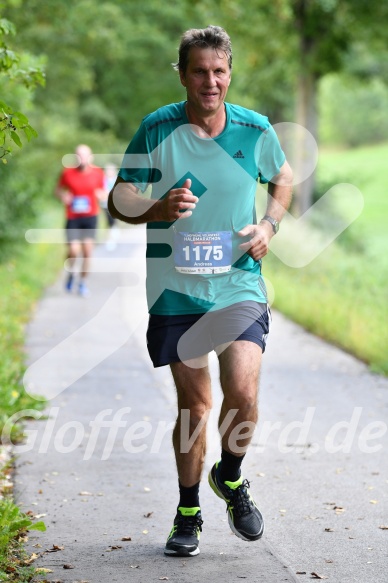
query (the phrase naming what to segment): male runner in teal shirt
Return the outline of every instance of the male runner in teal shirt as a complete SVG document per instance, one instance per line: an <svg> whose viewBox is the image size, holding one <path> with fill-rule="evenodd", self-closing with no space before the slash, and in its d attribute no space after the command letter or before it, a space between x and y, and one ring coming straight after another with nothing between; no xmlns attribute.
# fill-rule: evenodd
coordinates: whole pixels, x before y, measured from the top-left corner
<svg viewBox="0 0 388 583"><path fill-rule="evenodd" d="M207 416L211 408L211 386L208 368L208 353L214 349L218 356L223 400L219 421L222 445L221 461L215 463L209 475L210 486L227 504L229 524L233 532L244 540L251 541L260 539L264 530L264 519L249 492L249 482L242 477L240 467L254 430L258 415L257 404L259 371L269 329L270 318L265 286L261 273L261 261L268 251L268 246L291 199L292 175L275 133L265 116L224 101L231 79L232 55L230 38L221 27L211 26L204 29L186 31L181 40L177 69L187 94L187 101L166 106L147 116L128 147L116 184L109 197L109 209L112 215L132 224L147 223L147 295L150 317L147 335L148 350L155 367L169 364L176 385L178 400L178 419L172 436L178 472L180 497L174 523L165 547L166 555L197 556L202 519L199 498L199 487L205 456ZM267 212L257 225L255 207L256 182L269 183ZM197 429L198 435L189 450L181 440L181 426L188 422L190 436ZM153 185L151 199L143 195L149 185Z"/></svg>

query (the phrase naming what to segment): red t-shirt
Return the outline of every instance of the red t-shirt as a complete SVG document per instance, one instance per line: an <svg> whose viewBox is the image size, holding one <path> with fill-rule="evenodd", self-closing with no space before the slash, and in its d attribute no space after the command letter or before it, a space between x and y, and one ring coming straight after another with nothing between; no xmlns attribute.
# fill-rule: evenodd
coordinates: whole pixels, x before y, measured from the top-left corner
<svg viewBox="0 0 388 583"><path fill-rule="evenodd" d="M77 168L68 168L64 170L59 179L58 186L69 190L73 196L72 202L66 206L66 215L68 219L72 219L80 217L88 217L97 215L99 212L99 205L96 193L96 189L104 189L104 174L101 168L90 166L84 172Z"/></svg>

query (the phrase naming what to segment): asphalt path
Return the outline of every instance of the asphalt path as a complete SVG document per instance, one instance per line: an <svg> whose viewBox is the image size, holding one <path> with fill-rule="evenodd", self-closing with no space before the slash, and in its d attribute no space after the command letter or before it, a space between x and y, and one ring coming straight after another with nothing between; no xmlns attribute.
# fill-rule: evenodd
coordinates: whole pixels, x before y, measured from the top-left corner
<svg viewBox="0 0 388 583"><path fill-rule="evenodd" d="M163 580L180 583L247 581L269 583L321 579L341 583L387 582L388 526L387 498L388 482L387 443L388 380L373 373L361 362L275 313L262 371L260 393L260 421L242 471L251 483L251 490L265 517L266 531L260 542L246 543L230 533L224 503L214 495L207 483L207 473L219 456L217 417L221 401L216 358L211 356L214 406L209 422L207 459L200 492L204 522L199 556L186 559L165 557L162 551L176 511L178 489L171 439L176 407L175 393L168 367L153 369L146 350L145 335L147 316L144 289L144 229L139 227L122 231L118 248L109 252L102 243L96 249L90 281L91 295L88 299L63 292L64 273L44 295L29 326L26 348L30 366L24 380L29 391L50 398L43 417L26 422L27 438L24 444L15 448L16 462L15 494L24 511L30 511L47 525L47 532L30 532L26 550L38 555L35 567L47 570L36 579L67 582L149 582Z"/></svg>

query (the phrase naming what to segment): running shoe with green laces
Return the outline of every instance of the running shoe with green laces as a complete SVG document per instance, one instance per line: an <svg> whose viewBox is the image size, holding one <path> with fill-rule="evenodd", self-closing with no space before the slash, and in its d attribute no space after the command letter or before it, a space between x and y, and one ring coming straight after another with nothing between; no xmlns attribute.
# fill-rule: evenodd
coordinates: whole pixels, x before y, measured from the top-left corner
<svg viewBox="0 0 388 583"><path fill-rule="evenodd" d="M216 462L209 474L208 480L211 487L218 497L222 498L227 504L228 520L231 530L240 538L246 541L255 541L262 537L264 530L264 521L261 514L248 490L250 486L249 482L241 476L237 481L233 482L226 481L220 482L217 469L220 462Z"/></svg>
<svg viewBox="0 0 388 583"><path fill-rule="evenodd" d="M177 512L172 529L167 540L164 553L170 556L197 556L200 552L198 545L203 522L201 515L201 511L199 507L186 508L184 507L178 507Z"/></svg>

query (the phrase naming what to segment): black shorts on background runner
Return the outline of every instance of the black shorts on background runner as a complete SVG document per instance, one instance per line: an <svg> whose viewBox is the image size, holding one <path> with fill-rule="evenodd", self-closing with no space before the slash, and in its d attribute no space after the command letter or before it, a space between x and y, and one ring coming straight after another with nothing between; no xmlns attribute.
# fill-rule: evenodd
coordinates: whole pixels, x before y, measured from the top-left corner
<svg viewBox="0 0 388 583"><path fill-rule="evenodd" d="M76 240L95 239L96 233L97 223L98 217L96 214L95 216L83 217L79 217L71 219L67 219L66 226L66 236L67 242L75 241Z"/></svg>
<svg viewBox="0 0 388 583"><path fill-rule="evenodd" d="M175 362L185 361L209 353L219 345L237 340L247 340L258 344L264 353L271 320L271 316L268 304L251 301L244 301L226 308L202 314L174 315L170 316L158 315L150 315L147 333L147 347L152 361L155 368Z"/></svg>

